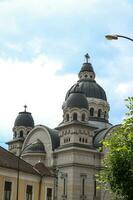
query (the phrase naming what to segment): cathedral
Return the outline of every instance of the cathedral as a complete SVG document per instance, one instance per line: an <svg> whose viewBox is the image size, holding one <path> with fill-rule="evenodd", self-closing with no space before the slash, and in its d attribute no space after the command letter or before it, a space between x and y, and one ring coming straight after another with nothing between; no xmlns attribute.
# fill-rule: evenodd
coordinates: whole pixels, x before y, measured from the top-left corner
<svg viewBox="0 0 133 200"><path fill-rule="evenodd" d="M109 122L109 111L110 109L104 89L96 82L96 74L90 61L89 55L85 54L85 60L78 74L78 80L67 92L62 106L63 114L63 118L59 125L56 128L52 129L44 125L35 125L31 112L27 112L27 106L24 107L24 111L20 112L16 118L13 128L13 138L11 141L7 142L9 151L20 157L25 161L29 163L33 166L37 165L37 163L41 163L47 167L56 177L53 181L54 188L51 189L51 198L47 199L60 200L100 200L107 199L104 192L96 189L96 180L95 176L101 168L101 163L104 153L99 151L98 149L101 145L101 141L106 137L106 135L112 131L113 127Z"/></svg>

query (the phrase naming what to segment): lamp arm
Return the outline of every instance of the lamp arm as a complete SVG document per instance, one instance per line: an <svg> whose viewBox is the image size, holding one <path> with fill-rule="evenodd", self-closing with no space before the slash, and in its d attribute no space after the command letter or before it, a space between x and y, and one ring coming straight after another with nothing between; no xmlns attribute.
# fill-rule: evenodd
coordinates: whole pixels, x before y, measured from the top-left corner
<svg viewBox="0 0 133 200"><path fill-rule="evenodd" d="M118 37L124 38L129 40L132 41L133 41L133 39L132 38L121 35L115 35Z"/></svg>

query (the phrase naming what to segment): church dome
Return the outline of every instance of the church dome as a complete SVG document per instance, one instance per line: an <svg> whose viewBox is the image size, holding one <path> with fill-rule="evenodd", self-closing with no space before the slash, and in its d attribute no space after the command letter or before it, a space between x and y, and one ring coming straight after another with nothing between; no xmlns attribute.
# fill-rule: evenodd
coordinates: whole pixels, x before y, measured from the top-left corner
<svg viewBox="0 0 133 200"><path fill-rule="evenodd" d="M104 90L101 86L96 83L95 78L95 73L93 69L92 64L88 61L90 58L88 54L85 55L86 61L81 68L81 69L78 75L79 75L79 79L77 83L72 86L68 91L66 95L65 101L67 99L71 93L77 92L81 92L82 93L88 98L94 98L103 100L107 101L106 94Z"/></svg>
<svg viewBox="0 0 133 200"><path fill-rule="evenodd" d="M19 113L15 121L14 126L14 127L18 126L33 127L34 127L34 121L32 116L31 113L26 111L26 105L25 108L24 112L19 112Z"/></svg>
<svg viewBox="0 0 133 200"><path fill-rule="evenodd" d="M79 92L79 91L76 92L72 91L74 92L70 94L65 103L65 106L63 107L68 108L74 108L74 107L82 109L83 108L88 109L88 102L84 94Z"/></svg>
<svg viewBox="0 0 133 200"><path fill-rule="evenodd" d="M78 83L73 85L68 91L66 95L66 99L65 97L66 101L67 99L70 95L71 94L74 92L82 92L86 97L90 98L94 98L101 99L107 101L107 99L106 94L104 90L101 86L97 84L95 80L89 80L85 79L87 80L79 80Z"/></svg>

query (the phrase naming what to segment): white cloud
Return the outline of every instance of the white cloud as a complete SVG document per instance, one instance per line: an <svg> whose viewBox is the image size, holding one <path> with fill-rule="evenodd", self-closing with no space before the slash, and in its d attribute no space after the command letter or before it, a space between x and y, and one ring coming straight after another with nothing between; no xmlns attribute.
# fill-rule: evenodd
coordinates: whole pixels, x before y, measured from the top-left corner
<svg viewBox="0 0 133 200"><path fill-rule="evenodd" d="M57 75L58 70L62 69L63 65L62 62L54 60L49 59L46 55L40 55L35 58L30 62L25 62L17 60L7 59L8 60L0 59L0 80L1 102L0 107L1 115L0 113L1 130L7 130L7 128L10 133L10 137L12 134L11 129L12 129L14 121L19 111L23 111L23 105L26 104L28 105L28 111L32 112L36 124L37 123L48 125L51 127L57 126L62 120L62 111L61 107L63 102L65 98L65 95L70 86L76 81L77 77L75 74ZM6 134L1 132L0 135L1 136Z"/></svg>
<svg viewBox="0 0 133 200"><path fill-rule="evenodd" d="M71 62L73 69L79 63L78 59L85 50L94 52L95 58L100 55L104 59L103 68L97 70L96 73L102 71L100 77L97 82L101 84L105 90L115 116L114 121L118 121L119 117L123 114L121 110L122 106L124 107L124 98L132 95L132 77L133 71L132 44L125 40L108 42L102 46L100 41L104 41L104 32L128 34L132 35L133 29L131 25L133 18L133 4L125 0L114 0L110 1L100 0L62 0L4 0L0 2L0 40L1 44L0 51L0 56L3 55L6 59L1 57L0 62L0 88L1 96L0 113L1 130L10 130L10 134L17 113L22 110L24 104L28 104L28 110L32 112L36 122L46 124L50 126L56 126L62 119L62 113L61 106L64 100L65 94L71 85L77 81L77 75L73 74L63 75L58 75L58 71L64 66L70 70ZM43 55L42 52L46 53L52 56L55 51L54 59ZM31 62L28 59L35 55ZM111 55L106 58L106 53ZM56 60L57 55L61 60ZM22 61L23 57L27 62ZM17 58L21 56L21 61ZM98 63L97 68L99 65L99 61L95 61ZM62 62L66 59L65 64ZM16 57L15 61L12 57ZM105 77L102 76L103 71ZM115 113L119 114L117 117ZM111 57L113 53L113 59Z"/></svg>
<svg viewBox="0 0 133 200"><path fill-rule="evenodd" d="M126 98L132 94L133 94L133 81L129 81L131 82L121 83L120 82L117 86L115 91L118 96L119 94L119 98L121 95L122 98Z"/></svg>
<svg viewBox="0 0 133 200"><path fill-rule="evenodd" d="M19 51L17 52L22 52L23 48L23 46L19 44L13 43L7 43L5 44L6 48L8 48L12 50Z"/></svg>

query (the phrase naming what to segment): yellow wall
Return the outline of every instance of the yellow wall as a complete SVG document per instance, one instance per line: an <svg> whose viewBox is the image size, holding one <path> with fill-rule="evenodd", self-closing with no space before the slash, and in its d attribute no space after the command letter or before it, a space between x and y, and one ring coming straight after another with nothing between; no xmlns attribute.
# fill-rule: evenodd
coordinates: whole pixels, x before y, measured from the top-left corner
<svg viewBox="0 0 133 200"><path fill-rule="evenodd" d="M33 175L24 173L21 173L19 180L19 200L26 200L26 186L28 185L32 185L33 187L33 200L38 200L39 190L40 180L40 176ZM5 168L1 170L1 167L0 169L0 200L3 200L4 198L4 185L5 181L11 181L12 183L12 196L11 200L16 200L17 188L17 172L14 170L7 169ZM48 187L53 188L53 179L49 178L43 178L41 185L41 196L40 200L45 200L46 194L46 188Z"/></svg>

